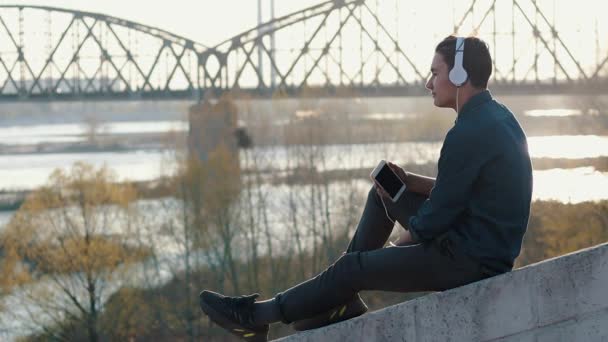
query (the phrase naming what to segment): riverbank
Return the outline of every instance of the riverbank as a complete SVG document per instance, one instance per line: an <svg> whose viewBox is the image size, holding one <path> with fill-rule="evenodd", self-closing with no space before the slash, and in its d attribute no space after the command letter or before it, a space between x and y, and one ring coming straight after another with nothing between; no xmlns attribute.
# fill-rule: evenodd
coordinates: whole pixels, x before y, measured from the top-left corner
<svg viewBox="0 0 608 342"><path fill-rule="evenodd" d="M323 171L315 167L310 168L302 167L295 167L283 172L262 171L254 172L246 169L241 172L245 176L253 176L258 175L257 181L263 184L295 184L299 185L318 184L346 181L354 179L369 179L370 168L338 169ZM571 159L565 158L532 158L534 170L542 170L561 169L565 170L586 167L590 167L599 172L608 172L608 157ZM165 197L171 195L171 191L168 177L147 181L127 182L134 185L143 198L150 199ZM31 190L22 190L0 189L0 211L14 211L19 208ZM409 163L401 166L410 172L427 175L435 175L437 171L436 163L429 162L422 164Z"/></svg>

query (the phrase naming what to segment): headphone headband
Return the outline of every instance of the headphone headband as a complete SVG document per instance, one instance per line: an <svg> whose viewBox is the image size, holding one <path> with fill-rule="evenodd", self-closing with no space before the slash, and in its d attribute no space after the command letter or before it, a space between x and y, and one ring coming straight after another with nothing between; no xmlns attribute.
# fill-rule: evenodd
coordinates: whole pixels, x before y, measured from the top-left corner
<svg viewBox="0 0 608 342"><path fill-rule="evenodd" d="M449 79L456 87L460 87L467 81L468 75L466 71L463 66L463 62L465 43L465 38L461 37L456 37L455 51L454 64L453 68L449 71Z"/></svg>

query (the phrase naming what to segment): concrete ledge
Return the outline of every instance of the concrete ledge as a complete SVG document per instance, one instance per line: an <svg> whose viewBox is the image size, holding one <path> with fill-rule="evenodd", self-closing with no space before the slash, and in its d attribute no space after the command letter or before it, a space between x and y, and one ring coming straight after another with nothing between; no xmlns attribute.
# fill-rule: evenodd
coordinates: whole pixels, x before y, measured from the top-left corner
<svg viewBox="0 0 608 342"><path fill-rule="evenodd" d="M435 293L364 315L360 317L324 328L292 335L279 340L283 342L309 341L608 341L608 243L524 267L512 272L448 291Z"/></svg>

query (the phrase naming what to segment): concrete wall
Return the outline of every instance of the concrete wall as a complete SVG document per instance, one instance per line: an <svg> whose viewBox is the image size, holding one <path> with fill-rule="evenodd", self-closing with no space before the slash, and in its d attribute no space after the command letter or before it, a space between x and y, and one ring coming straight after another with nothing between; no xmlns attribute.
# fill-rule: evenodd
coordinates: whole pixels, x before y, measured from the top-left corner
<svg viewBox="0 0 608 342"><path fill-rule="evenodd" d="M448 291L432 294L324 328L292 335L280 340L284 342L291 341L516 341L608 341L608 244L604 244L522 268L509 273Z"/></svg>

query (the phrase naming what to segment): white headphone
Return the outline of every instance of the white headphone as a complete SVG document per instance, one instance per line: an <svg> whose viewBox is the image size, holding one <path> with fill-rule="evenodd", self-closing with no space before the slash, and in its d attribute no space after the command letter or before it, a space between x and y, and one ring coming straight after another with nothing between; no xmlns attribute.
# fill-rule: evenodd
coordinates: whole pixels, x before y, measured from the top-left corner
<svg viewBox="0 0 608 342"><path fill-rule="evenodd" d="M456 87L460 87L467 81L468 75L466 71L463 66L464 46L465 38L461 37L457 37L456 40L455 51L454 64L453 68L449 71L449 79Z"/></svg>

